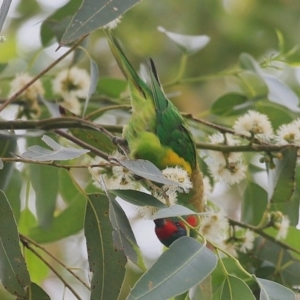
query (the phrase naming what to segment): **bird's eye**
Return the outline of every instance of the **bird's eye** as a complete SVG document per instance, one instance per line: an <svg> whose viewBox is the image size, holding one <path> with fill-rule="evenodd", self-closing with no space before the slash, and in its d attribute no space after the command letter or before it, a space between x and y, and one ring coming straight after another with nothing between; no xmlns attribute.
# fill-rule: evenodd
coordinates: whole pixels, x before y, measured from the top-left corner
<svg viewBox="0 0 300 300"><path fill-rule="evenodd" d="M180 228L181 226L179 222L175 222L176 227Z"/></svg>

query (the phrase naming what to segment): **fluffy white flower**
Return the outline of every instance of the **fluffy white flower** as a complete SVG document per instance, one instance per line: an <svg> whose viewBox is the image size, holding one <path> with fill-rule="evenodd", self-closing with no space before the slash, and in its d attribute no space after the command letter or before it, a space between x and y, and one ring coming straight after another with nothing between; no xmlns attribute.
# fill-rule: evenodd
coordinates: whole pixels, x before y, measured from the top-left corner
<svg viewBox="0 0 300 300"><path fill-rule="evenodd" d="M100 175L104 181L107 190L120 189L137 189L137 183L133 178L133 174L126 169L121 166L114 166L109 169L101 167L101 163L107 162L101 158L97 157L90 163L94 165L99 164L99 168L95 167L89 169L92 175L93 179L93 184L98 188L102 189L101 180L99 180Z"/></svg>
<svg viewBox="0 0 300 300"><path fill-rule="evenodd" d="M240 251L244 253L246 253L253 248L253 246L255 238L254 232L250 230L246 230L244 237L244 240L240 248Z"/></svg>
<svg viewBox="0 0 300 300"><path fill-rule="evenodd" d="M63 100L65 101L60 102L59 104L66 109L75 114L78 115L81 113L81 105L79 99L75 97L68 97L70 98Z"/></svg>
<svg viewBox="0 0 300 300"><path fill-rule="evenodd" d="M217 212L212 211L208 211L207 215L201 219L200 230L199 228L200 233L204 236L209 240L213 242L217 242L224 236L224 232L228 231L229 225L228 220L224 211L222 210L221 210Z"/></svg>
<svg viewBox="0 0 300 300"><path fill-rule="evenodd" d="M218 246L225 251L234 257L237 257L238 256L236 248L237 246L236 244L226 240L224 240L220 243L218 243Z"/></svg>
<svg viewBox="0 0 300 300"><path fill-rule="evenodd" d="M212 192L212 186L211 186L209 178L206 176L204 177L203 178L203 184L204 192L204 196L206 199L210 197Z"/></svg>
<svg viewBox="0 0 300 300"><path fill-rule="evenodd" d="M54 93L59 95L65 100L76 98L87 98L90 82L90 77L86 70L77 68L78 67L71 67L73 68L63 70L59 72L52 82L52 87Z"/></svg>
<svg viewBox="0 0 300 300"><path fill-rule="evenodd" d="M211 174L216 181L222 181L227 183L230 185L234 185L232 184L238 183L245 178L246 174L246 165L240 160L236 161L230 161L229 160L227 164L219 163L213 163L208 166Z"/></svg>
<svg viewBox="0 0 300 300"><path fill-rule="evenodd" d="M163 175L168 179L178 182L181 185L177 186L174 186L164 185L163 188L166 191L167 195L179 192L183 192L188 193L191 188L192 188L192 184L189 177L187 171L177 166L175 167L167 167L166 169L162 170Z"/></svg>
<svg viewBox="0 0 300 300"><path fill-rule="evenodd" d="M297 121L287 124L285 124L279 127L279 128L276 132L275 140L280 144L282 145L289 144L300 144L300 132L299 125L300 121L299 120L295 120Z"/></svg>
<svg viewBox="0 0 300 300"><path fill-rule="evenodd" d="M241 153L237 152L229 152L225 153L218 151L214 151L210 150L206 152L208 153L208 155L217 163L225 164L226 160L228 157L231 161L235 161L241 159ZM218 145L227 145L231 146L239 144L238 143L238 141L230 134L226 134L216 133L214 134L209 136L208 139L210 143Z"/></svg>
<svg viewBox="0 0 300 300"><path fill-rule="evenodd" d="M138 207L137 209L140 215L143 219L149 219L147 220L151 219L151 218L158 210L157 208L150 206L145 206L141 207Z"/></svg>
<svg viewBox="0 0 300 300"><path fill-rule="evenodd" d="M244 115L238 118L234 124L233 128L236 133L239 134L247 136L255 135L256 138L268 139L272 136L273 132L272 126L267 116L258 112L250 110Z"/></svg>
<svg viewBox="0 0 300 300"><path fill-rule="evenodd" d="M28 100L33 103L37 103L37 99L38 95L44 95L44 89L42 84L40 80L39 79L36 81L25 90L19 97ZM30 81L34 78L33 77L26 73L21 73L16 75L14 79L10 82L10 87L9 98L22 88Z"/></svg>
<svg viewBox="0 0 300 300"><path fill-rule="evenodd" d="M277 223L275 225L278 230L276 237L277 240L281 239L285 239L288 232L290 222L289 218L285 215L283 215L281 219L281 222L279 223L275 222Z"/></svg>

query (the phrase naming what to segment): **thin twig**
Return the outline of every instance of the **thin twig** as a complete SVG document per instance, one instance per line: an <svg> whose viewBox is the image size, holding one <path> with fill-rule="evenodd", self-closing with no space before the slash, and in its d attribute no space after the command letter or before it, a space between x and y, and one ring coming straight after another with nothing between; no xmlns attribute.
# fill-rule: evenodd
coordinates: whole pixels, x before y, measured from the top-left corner
<svg viewBox="0 0 300 300"><path fill-rule="evenodd" d="M24 246L28 249L36 256L46 265L47 265L50 270L60 279L63 283L73 294L78 300L82 300L82 299L77 293L65 280L53 267L53 266L44 259L29 243L25 240L21 240Z"/></svg>
<svg viewBox="0 0 300 300"><path fill-rule="evenodd" d="M49 251L33 240L28 237L24 236L25 235L20 234L20 239L22 242L25 241L25 246L29 243L33 244L34 246L40 249L45 253L51 257L53 259L59 264L64 267L67 271L79 281L89 290L90 290L90 286L85 282L76 274L62 262L56 257L52 255Z"/></svg>

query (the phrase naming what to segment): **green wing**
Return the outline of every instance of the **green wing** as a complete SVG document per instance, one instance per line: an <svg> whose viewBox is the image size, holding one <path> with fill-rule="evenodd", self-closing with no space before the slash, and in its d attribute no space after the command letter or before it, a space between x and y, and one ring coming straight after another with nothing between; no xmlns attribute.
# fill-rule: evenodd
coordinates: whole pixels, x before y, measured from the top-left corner
<svg viewBox="0 0 300 300"><path fill-rule="evenodd" d="M185 125L185 121L177 109L172 103L165 95L159 82L158 76L153 62L150 58L150 75L152 92L154 104L156 112L156 133L162 145L169 147L176 153L190 163L193 170L196 165L196 150L194 142L189 131Z"/></svg>

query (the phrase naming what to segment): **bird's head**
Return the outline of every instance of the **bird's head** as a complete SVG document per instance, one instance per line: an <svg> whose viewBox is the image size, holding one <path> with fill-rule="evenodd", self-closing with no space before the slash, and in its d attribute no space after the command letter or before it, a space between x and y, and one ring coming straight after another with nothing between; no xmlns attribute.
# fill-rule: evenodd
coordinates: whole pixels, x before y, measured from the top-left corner
<svg viewBox="0 0 300 300"><path fill-rule="evenodd" d="M155 232L157 236L161 243L168 247L176 240L181 237L187 235L187 230L183 222L178 218L166 218L162 219L158 219L154 220L155 226ZM198 220L196 216L187 216L185 219L190 225L194 227L198 224Z"/></svg>

